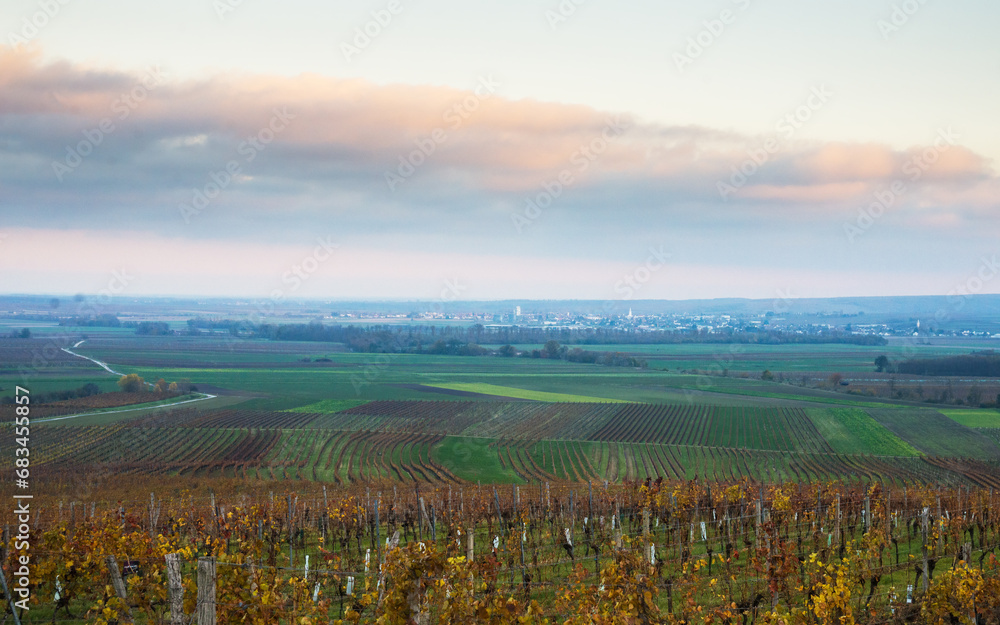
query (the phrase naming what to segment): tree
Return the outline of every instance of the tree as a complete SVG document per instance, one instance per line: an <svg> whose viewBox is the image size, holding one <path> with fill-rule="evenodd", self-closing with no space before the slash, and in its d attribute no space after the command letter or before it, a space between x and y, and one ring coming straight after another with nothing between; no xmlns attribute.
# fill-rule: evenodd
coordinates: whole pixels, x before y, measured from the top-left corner
<svg viewBox="0 0 1000 625"><path fill-rule="evenodd" d="M174 392L178 391L178 386L177 382L171 382L168 388L169 391Z"/></svg>
<svg viewBox="0 0 1000 625"><path fill-rule="evenodd" d="M161 378L155 383L155 391L158 393L165 393L168 388L168 384L165 379Z"/></svg>
<svg viewBox="0 0 1000 625"><path fill-rule="evenodd" d="M982 399L982 391L978 385L974 385L968 390L967 400L968 404L972 406L980 406Z"/></svg>
<svg viewBox="0 0 1000 625"><path fill-rule="evenodd" d="M136 327L136 335L159 336L169 335L173 333L166 322L140 322Z"/></svg>
<svg viewBox="0 0 1000 625"><path fill-rule="evenodd" d="M889 369L889 360L886 355L880 355L875 359L874 363L876 368L876 372L883 372Z"/></svg>
<svg viewBox="0 0 1000 625"><path fill-rule="evenodd" d="M128 374L121 377L118 382L121 391L126 392L138 392L144 389L145 385L143 378L134 373L132 374Z"/></svg>
<svg viewBox="0 0 1000 625"><path fill-rule="evenodd" d="M543 347L543 351L546 358L557 359L559 355L560 346L558 342L554 340L548 340Z"/></svg>
<svg viewBox="0 0 1000 625"><path fill-rule="evenodd" d="M509 344L506 344L499 348L498 355L502 357L515 357L518 353L516 348Z"/></svg>
<svg viewBox="0 0 1000 625"><path fill-rule="evenodd" d="M764 381L773 381L774 377L773 373L769 370L765 370L762 372L761 379Z"/></svg>
<svg viewBox="0 0 1000 625"><path fill-rule="evenodd" d="M437 339L428 349L428 353L436 355L441 355L446 354L448 350L448 346L446 342L442 339Z"/></svg>
<svg viewBox="0 0 1000 625"><path fill-rule="evenodd" d="M26 339L31 338L31 334L30 329L26 328L23 328L19 334L19 338Z"/></svg>

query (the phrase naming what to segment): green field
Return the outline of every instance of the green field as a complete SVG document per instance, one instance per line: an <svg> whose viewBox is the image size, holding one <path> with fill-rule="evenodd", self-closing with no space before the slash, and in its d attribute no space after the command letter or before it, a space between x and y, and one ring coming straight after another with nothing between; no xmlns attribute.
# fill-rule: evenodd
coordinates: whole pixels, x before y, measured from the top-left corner
<svg viewBox="0 0 1000 625"><path fill-rule="evenodd" d="M343 347L331 344L238 340L228 343L216 340L181 337L158 341L147 337L139 343L127 341L88 341L77 351L104 361L122 371L135 372L148 378L161 375L169 379L185 379L226 388L245 390L256 395L248 399L255 408L293 409L329 399L371 400L382 399L417 399L427 393L403 386L412 385L447 388L455 384L491 385L535 392L623 401L709 403L717 405L779 405L790 402L877 408L893 404L887 400L873 400L843 393L741 377L735 369L730 376L683 374L674 366L670 370L609 367L527 358L464 357L411 354L368 354L343 352ZM804 363L813 370L826 370L838 363L829 362L830 354L848 355L857 366L868 362L872 348L836 345L739 345L739 358L762 358L746 368L753 372L769 366L775 370L793 363ZM634 347L703 360L695 369L715 371L705 363L717 362L716 353L730 349L727 345L654 345Z"/></svg>
<svg viewBox="0 0 1000 625"><path fill-rule="evenodd" d="M620 352L637 355L647 360L652 368L676 371L685 370L706 370L721 373L724 368L736 374L741 372L782 371L792 374L800 372L865 372L873 370L874 359L883 354L896 361L916 353L923 358L968 353L969 347L941 345L905 345L896 343L884 346L867 346L843 344L764 345L756 344L646 344L569 345L570 349L577 347L594 351ZM522 351L541 350L543 346L538 344L516 344L516 348ZM491 345L494 349L501 346Z"/></svg>
<svg viewBox="0 0 1000 625"><path fill-rule="evenodd" d="M1000 428L1000 411L996 410L980 409L951 409L944 408L937 410L963 426L974 428Z"/></svg>
<svg viewBox="0 0 1000 625"><path fill-rule="evenodd" d="M451 436L446 438L434 448L433 455L435 460L452 470L459 478L472 482L495 483L507 483L520 481L515 474L502 466L496 452L490 449L490 444L496 442L489 439Z"/></svg>
<svg viewBox="0 0 1000 625"><path fill-rule="evenodd" d="M641 354L653 363L650 369L601 366L546 359L351 353L341 345L195 337L140 337L100 333L75 350L148 380L188 381L217 399L179 407L140 406L121 413L93 414L46 425L38 445L51 441L55 455L63 441L55 432L92 442L74 449L84 460L112 464L120 460L133 471L156 474L160 465L171 474L248 479L318 480L354 483L368 480L425 481L440 485L466 482L617 481L662 477L737 480L745 478L791 481L837 479L916 481L983 479L994 470L985 464L966 465L962 462L1000 460L1000 412L947 408L942 412L742 375L764 368L780 371L866 370L875 354L892 350L844 345L690 345L588 346ZM114 390L116 379L90 363L65 359L31 373L31 392L72 389L94 380L105 390ZM710 363L729 362L729 376L681 373L680 369L711 370ZM0 375L0 386L12 390L18 374ZM132 435L146 433L129 448L122 426ZM956 348L927 347L945 353Z"/></svg>
<svg viewBox="0 0 1000 625"><path fill-rule="evenodd" d="M316 412L321 413L337 413L366 403L361 400L353 400L329 399L291 409L289 410L295 412L312 413Z"/></svg>
<svg viewBox="0 0 1000 625"><path fill-rule="evenodd" d="M822 435L835 451L846 454L870 454L888 456L917 456L921 453L898 437L863 410L851 408L832 408L828 409L810 409L806 411L808 415Z"/></svg>
<svg viewBox="0 0 1000 625"><path fill-rule="evenodd" d="M449 384L437 384L427 385L437 388L470 392L481 394L512 398L552 402L621 402L625 400L619 400L596 397L540 391L535 391L518 388L481 383L453 383Z"/></svg>

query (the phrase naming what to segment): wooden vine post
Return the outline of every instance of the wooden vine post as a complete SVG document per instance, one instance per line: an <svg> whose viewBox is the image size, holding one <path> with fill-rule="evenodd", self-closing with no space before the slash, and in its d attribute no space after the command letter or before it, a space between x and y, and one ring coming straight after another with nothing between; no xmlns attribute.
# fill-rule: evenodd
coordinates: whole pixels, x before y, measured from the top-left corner
<svg viewBox="0 0 1000 625"><path fill-rule="evenodd" d="M127 604L127 591L115 558L112 554L106 557L106 563L110 574L112 585L118 598ZM130 620L135 621L129 606L127 612Z"/></svg>
<svg viewBox="0 0 1000 625"><path fill-rule="evenodd" d="M197 580L197 602L196 606L197 625L216 625L216 557L203 557L198 559Z"/></svg>
<svg viewBox="0 0 1000 625"><path fill-rule="evenodd" d="M185 621L183 609L183 598L184 594L183 581L181 573L181 567L179 554L175 553L171 553L165 555L168 581L168 590L169 594L168 603L170 611L170 625L184 625Z"/></svg>
<svg viewBox="0 0 1000 625"><path fill-rule="evenodd" d="M922 513L921 529L922 533L922 589L925 594L928 590L929 584L929 573L928 548L927 544L929 531L929 510L925 507Z"/></svg>

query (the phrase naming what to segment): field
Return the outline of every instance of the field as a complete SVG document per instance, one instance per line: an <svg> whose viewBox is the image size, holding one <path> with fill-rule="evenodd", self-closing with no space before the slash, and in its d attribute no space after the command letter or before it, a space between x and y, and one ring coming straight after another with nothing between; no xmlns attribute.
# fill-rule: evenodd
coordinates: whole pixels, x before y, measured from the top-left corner
<svg viewBox="0 0 1000 625"><path fill-rule="evenodd" d="M382 400L364 403L346 402L339 412L270 411L192 406L169 407L126 420L98 413L81 426L72 418L33 426L34 472L38 480L56 480L67 472L94 466L122 475L238 479L251 483L277 481L315 481L346 485L394 482L457 485L474 482L496 483L631 482L648 479L708 479L724 483L748 479L778 482L803 482L838 479L895 485L940 483L1000 486L996 468L1000 449L988 433L972 430L939 416L920 425L940 437L912 445L880 423L895 418L915 432L913 410L892 415L849 408L733 408L724 406L520 401ZM11 441L0 441L0 453L13 453ZM947 444L962 446L963 453L951 452Z"/></svg>
<svg viewBox="0 0 1000 625"><path fill-rule="evenodd" d="M959 424L933 409L917 408L915 409L886 409L870 410L869 414L887 428L924 453L940 456L959 456L995 460L1000 450L995 442L974 429Z"/></svg>
<svg viewBox="0 0 1000 625"><path fill-rule="evenodd" d="M874 359L883 353L892 359L901 359L915 347L901 341L894 341L886 346L870 346L829 344L811 345L766 345L746 344L738 345L716 344L612 345L597 345L600 350L640 355L649 361L652 368L676 371L722 369L737 372L759 373L765 369L793 374L797 372L836 371L847 373L871 372ZM924 357L941 356L968 353L969 347L953 345L917 345ZM541 349L542 345L514 345L521 350Z"/></svg>
<svg viewBox="0 0 1000 625"><path fill-rule="evenodd" d="M785 385L799 386L799 398L824 401L813 389L835 389L829 381L832 375L839 375L848 386L839 389L841 393L854 395L859 404L869 400L899 400L945 404L961 402L965 405L994 402L1000 391L1000 381L994 378L971 379L963 377L934 378L873 371L873 360L882 354L894 361L913 357L928 358L965 354L974 349L989 349L995 347L992 343L973 340L944 341L924 339L919 343L893 338L886 346L830 345L682 344L678 345L601 345L600 349L618 351L645 359L652 370L688 374L689 388L696 388L689 382L697 379L699 388L712 386L712 390L757 396L779 396L794 398ZM764 370L772 372L785 387L768 392L753 384L741 384L740 380L760 381ZM519 349L540 349L541 345L518 345Z"/></svg>
<svg viewBox="0 0 1000 625"><path fill-rule="evenodd" d="M498 604L510 619L527 618L530 609L556 618L602 596L601 587L641 598L653 621L692 619L685 606L701 605L723 621L752 623L763 602L787 611L799 609L814 575L808 554L841 562L851 570L852 609L881 615L905 614L907 586L918 584L910 557L953 566L965 541L983 558L997 545L991 493L1000 489L1000 420L992 410L924 405L891 397L800 384L793 371L823 379L833 367L861 380L870 349L847 346L749 346L725 373L711 370L719 352L709 346L638 346L654 363L649 369L598 366L542 359L351 353L337 345L201 337L142 337L96 332L72 350L148 380L165 379L197 387L197 392L173 396L115 392L117 377L56 347L82 340L54 333L8 347L0 385L8 398L18 385L34 394L73 389L92 381L106 392L83 399L31 404L31 476L49 546L40 552L39 597L53 597L57 575L73 617L42 601L34 615L45 620L93 621L98 611L131 605L135 623L164 622L162 562L165 549L181 554L188 614L194 612L197 558L215 558L224 623L249 618L275 623L291 613L314 620L369 622L392 609L377 596L404 591L407 566L429 566L470 611L460 618L473 623ZM128 574L124 604L94 589L112 588L107 554L142 571ZM953 534L940 546L921 538L922 509ZM450 620L456 604L423 594L432 619ZM279 589L271 606L246 590L253 582ZM73 572L52 555L62 549L91 563ZM14 458L19 442L11 435L0 437L0 455ZM928 593L916 593L922 606L934 605L936 577L930 576ZM458 570L485 584L467 593ZM851 540L866 541L871 557L859 555ZM15 406L0 406L6 424L13 422ZM722 580L715 567L729 567L730 581ZM398 531L400 548L384 548ZM778 373L765 381L757 367ZM8 476L0 490L14 491Z"/></svg>
<svg viewBox="0 0 1000 625"><path fill-rule="evenodd" d="M97 334L73 350L144 378L187 382L219 398L177 407L157 407L147 397L136 412L99 414L100 405L39 405L35 417L88 411L92 414L48 423L37 439L42 475L54 475L70 466L102 465L131 474L253 480L301 480L348 484L369 480L442 484L481 481L508 483L604 481L617 482L658 477L798 481L839 478L866 481L990 484L1000 472L1000 422L991 412L947 409L947 415L930 408L761 379L753 375L711 375L588 365L541 359L350 353L338 345L203 337L132 337L120 334ZM782 362L800 363L812 371L867 361L875 348L852 346L670 346L632 346L651 356L718 362L723 355L752 369L762 365L781 372ZM94 378L107 391L115 380L85 359L74 357L52 345L77 344L77 337L54 335L45 338L11 341L7 380L39 392ZM113 393L96 396L108 406L131 403ZM47 448L64 440L81 441L58 453ZM38 353L60 354L49 362L33 362ZM951 347L931 346L933 353L953 352Z"/></svg>
<svg viewBox="0 0 1000 625"><path fill-rule="evenodd" d="M430 387L461 391L472 393L510 398L554 402L589 402L602 401L601 398L578 395L564 394L539 391L534 391L511 387L480 383L453 383L451 384L439 384L427 385ZM619 402L624 400L608 400L603 401Z"/></svg>
<svg viewBox="0 0 1000 625"><path fill-rule="evenodd" d="M995 409L991 410L961 409L939 409L940 412L960 424L972 428L1000 428L1000 411Z"/></svg>
<svg viewBox="0 0 1000 625"><path fill-rule="evenodd" d="M365 401L353 400L346 400L332 399L322 401L292 409L293 412L311 412L334 413L361 405Z"/></svg>
<svg viewBox="0 0 1000 625"><path fill-rule="evenodd" d="M848 454L863 453L888 456L916 456L920 453L910 445L899 438L863 410L853 408L823 409L810 409L806 412L823 437L836 452Z"/></svg>

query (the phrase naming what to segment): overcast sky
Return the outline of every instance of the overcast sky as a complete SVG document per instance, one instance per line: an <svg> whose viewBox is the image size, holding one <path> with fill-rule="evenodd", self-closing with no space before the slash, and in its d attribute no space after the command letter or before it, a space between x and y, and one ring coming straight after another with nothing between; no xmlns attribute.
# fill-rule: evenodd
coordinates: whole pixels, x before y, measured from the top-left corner
<svg viewBox="0 0 1000 625"><path fill-rule="evenodd" d="M534 298L622 299L946 294L957 289L999 294L1000 154L1000 4L986 0L837 0L720 0L715 2L454 0L348 2L236 0L8 0L0 17L0 292L72 294L119 287L123 294L200 294L272 297L467 299Z"/></svg>

